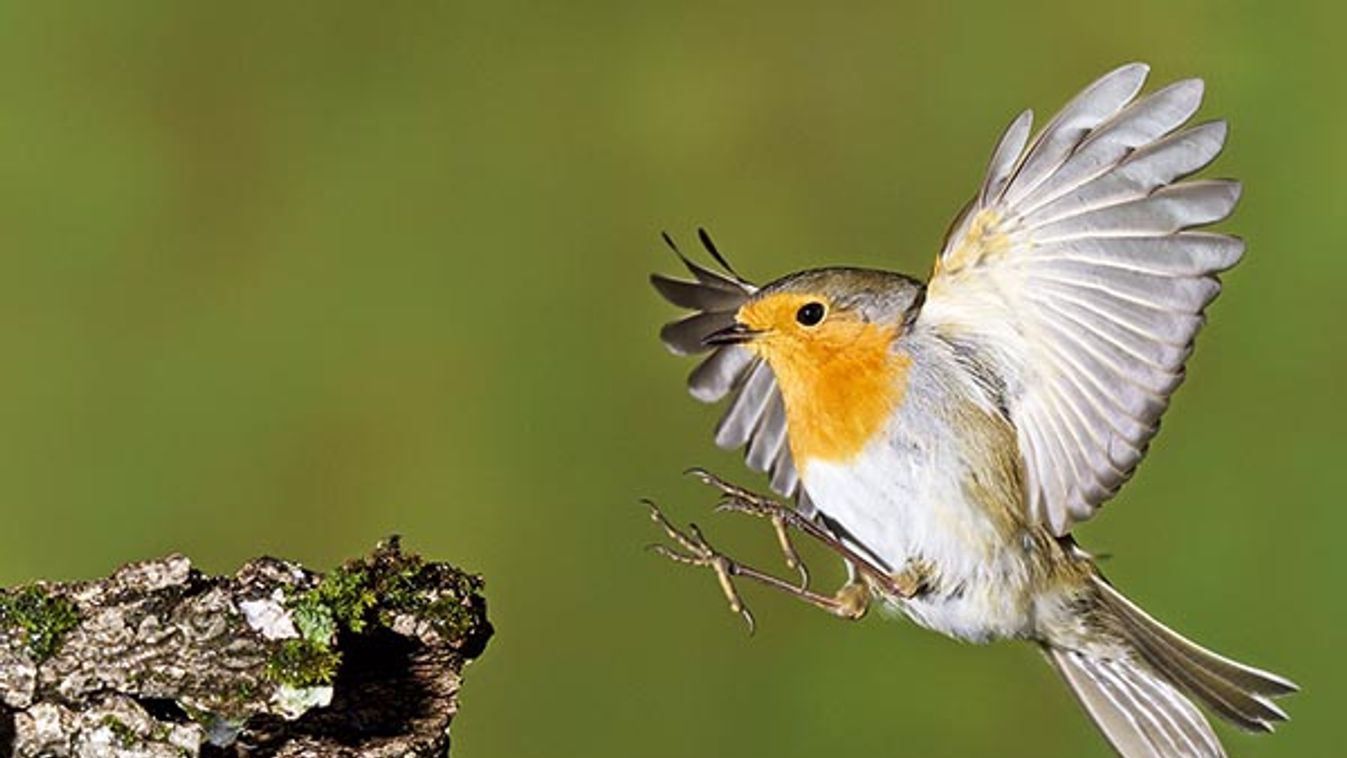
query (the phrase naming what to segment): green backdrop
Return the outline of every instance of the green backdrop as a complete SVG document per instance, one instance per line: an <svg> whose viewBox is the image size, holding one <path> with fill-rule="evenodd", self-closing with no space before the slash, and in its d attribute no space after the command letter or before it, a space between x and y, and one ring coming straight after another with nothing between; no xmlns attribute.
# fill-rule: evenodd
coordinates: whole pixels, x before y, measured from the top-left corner
<svg viewBox="0 0 1347 758"><path fill-rule="evenodd" d="M1347 16L1336 4L1032 2L968 8L946 3L857 6L495 2L1 4L0 12L0 583L99 576L124 560L182 550L214 572L266 551L325 567L399 531L411 548L485 573L497 637L470 673L454 735L456 756L1104 756L1108 751L1029 645L965 646L878 616L849 626L779 597L749 591L761 628L750 640L706 575L665 564L641 548L657 536L635 501L651 495L743 556L775 566L772 540L760 524L707 513L713 497L678 474L693 463L742 477L739 458L710 444L716 410L697 405L681 387L690 362L665 355L654 333L673 313L645 284L648 271L676 267L657 235L666 228L689 247L704 224L746 276L762 279L825 262L881 266L925 274L947 222L975 187L998 131L1024 105L1045 116L1090 79L1128 59L1150 60L1156 83L1198 74L1210 82L1204 116L1231 119L1231 145L1214 172L1246 181L1245 201L1227 228L1246 236L1250 251L1214 307L1185 384L1139 477L1078 537L1109 560L1110 577L1158 616L1216 649L1293 676L1306 690L1286 703L1294 719L1272 738L1221 732L1238 756L1318 756L1338 753L1344 695L1342 421L1347 114L1339 32ZM816 574L839 578L814 552Z"/></svg>

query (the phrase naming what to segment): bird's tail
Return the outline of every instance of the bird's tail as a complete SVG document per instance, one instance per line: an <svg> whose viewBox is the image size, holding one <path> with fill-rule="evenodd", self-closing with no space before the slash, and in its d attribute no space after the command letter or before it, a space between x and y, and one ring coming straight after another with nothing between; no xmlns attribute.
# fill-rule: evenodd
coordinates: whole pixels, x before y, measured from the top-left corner
<svg viewBox="0 0 1347 758"><path fill-rule="evenodd" d="M1201 647L1162 625L1101 579L1095 579L1101 610L1129 648L1124 654L1101 654L1047 645L1047 655L1101 731L1124 758L1222 758L1225 754L1209 723L1188 696L1198 700L1230 723L1249 731L1268 731L1288 717L1271 699L1297 691L1296 685L1281 677L1232 661Z"/></svg>

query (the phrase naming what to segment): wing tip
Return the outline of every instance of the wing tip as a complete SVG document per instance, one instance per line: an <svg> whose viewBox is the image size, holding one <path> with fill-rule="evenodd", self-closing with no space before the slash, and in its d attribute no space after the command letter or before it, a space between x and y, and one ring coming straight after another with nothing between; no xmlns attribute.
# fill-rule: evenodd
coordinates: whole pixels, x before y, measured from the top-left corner
<svg viewBox="0 0 1347 758"><path fill-rule="evenodd" d="M1119 84L1130 93L1125 99L1130 100L1142 89L1151 71L1149 64L1139 61L1134 61L1118 66L1097 79L1082 91L1082 95Z"/></svg>
<svg viewBox="0 0 1347 758"><path fill-rule="evenodd" d="M649 274L648 280L650 284L661 297L672 304L682 307L678 301L674 293L680 286L692 283L681 280L656 272Z"/></svg>
<svg viewBox="0 0 1347 758"><path fill-rule="evenodd" d="M1230 127L1228 119L1221 117L1203 123L1193 128L1196 129L1208 129L1218 133L1215 138L1223 147L1229 135Z"/></svg>
<svg viewBox="0 0 1347 758"><path fill-rule="evenodd" d="M1194 90L1194 94L1200 99L1205 93L1206 84L1205 80L1200 77L1188 77L1176 80L1165 86L1161 91Z"/></svg>
<svg viewBox="0 0 1347 758"><path fill-rule="evenodd" d="M673 355L683 357L693 355L696 353L685 348L670 336L671 332L680 322L671 322L661 327L659 337L662 345Z"/></svg>
<svg viewBox="0 0 1347 758"><path fill-rule="evenodd" d="M1241 180L1230 178L1212 180L1223 186L1228 195L1228 207L1218 221L1223 221L1229 218L1235 211L1243 196L1244 186Z"/></svg>
<svg viewBox="0 0 1347 758"><path fill-rule="evenodd" d="M1034 112L1031 108L1026 108L1016 115L1003 130L989 161L983 181L975 198L955 220L946 236L947 241L953 238L961 221L966 219L973 206L985 207L993 197L998 196L1006 187L1015 165L1022 159L1033 126Z"/></svg>
<svg viewBox="0 0 1347 758"><path fill-rule="evenodd" d="M1222 235L1229 243L1229 247L1224 258L1216 262L1211 273L1216 274L1230 270L1242 260L1247 248L1247 244L1243 237L1236 235Z"/></svg>
<svg viewBox="0 0 1347 758"><path fill-rule="evenodd" d="M1119 66L1104 76L1107 78L1115 76L1138 80L1138 86L1148 78L1151 71L1151 66L1147 63L1143 61L1132 61Z"/></svg>
<svg viewBox="0 0 1347 758"><path fill-rule="evenodd" d="M1158 95L1166 93L1177 96L1183 104L1184 114L1181 120L1185 122L1193 116L1201 106L1205 98L1206 90L1206 84L1204 80L1198 77L1190 77L1173 81L1155 93Z"/></svg>

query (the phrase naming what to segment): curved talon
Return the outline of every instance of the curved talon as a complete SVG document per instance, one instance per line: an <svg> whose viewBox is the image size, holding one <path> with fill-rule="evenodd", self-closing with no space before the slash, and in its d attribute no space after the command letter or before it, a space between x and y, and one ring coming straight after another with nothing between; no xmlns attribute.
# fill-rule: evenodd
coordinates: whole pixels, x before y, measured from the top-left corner
<svg viewBox="0 0 1347 758"><path fill-rule="evenodd" d="M745 605L740 608L740 614L744 619L747 625L748 633L750 637L755 634L756 626L755 618L751 612Z"/></svg>
<svg viewBox="0 0 1347 758"><path fill-rule="evenodd" d="M799 589L803 590L808 588L811 582L811 575L806 565L801 560L797 560L795 567L800 575L800 584L798 585Z"/></svg>
<svg viewBox="0 0 1347 758"><path fill-rule="evenodd" d="M657 505L651 498L641 498L638 502L648 508L651 519L657 523L665 524L667 523Z"/></svg>

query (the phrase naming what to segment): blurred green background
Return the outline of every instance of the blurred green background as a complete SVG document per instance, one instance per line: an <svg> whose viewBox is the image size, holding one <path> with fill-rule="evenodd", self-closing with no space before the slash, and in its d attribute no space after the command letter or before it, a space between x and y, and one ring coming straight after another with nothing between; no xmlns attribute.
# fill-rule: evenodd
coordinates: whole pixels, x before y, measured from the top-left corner
<svg viewBox="0 0 1347 758"><path fill-rule="evenodd" d="M1117 583L1158 616L1216 649L1296 677L1306 690L1287 704L1295 719L1273 738L1222 732L1234 755L1315 756L1340 752L1344 634L1341 499L1344 275L1347 271L1347 119L1338 6L1254 2L958 5L522 3L496 1L365 4L4 3L0 8L0 478L0 583L99 576L124 560L183 550L208 571L226 571L262 552L329 566L398 531L413 549L485 573L497 637L470 673L454 735L456 756L1106 756L1107 748L1028 645L970 647L876 616L849 626L777 596L748 591L761 631L750 640L706 574L670 566L641 550L657 536L635 501L651 495L743 557L777 566L764 526L706 513L714 498L678 474L696 463L745 479L737 455L714 450L709 433L718 412L687 398L681 382L692 363L665 355L654 334L675 313L648 289L647 272L677 268L657 236L665 228L692 250L696 226L706 225L741 272L757 280L828 262L926 272L946 224L974 188L999 129L1025 105L1046 116L1093 77L1128 59L1150 60L1156 83L1198 74L1210 82L1204 116L1231 119L1231 145L1215 171L1246 181L1245 202L1228 227L1249 239L1249 257L1231 276L1148 463L1103 517L1078 532ZM813 554L825 584L839 578Z"/></svg>

